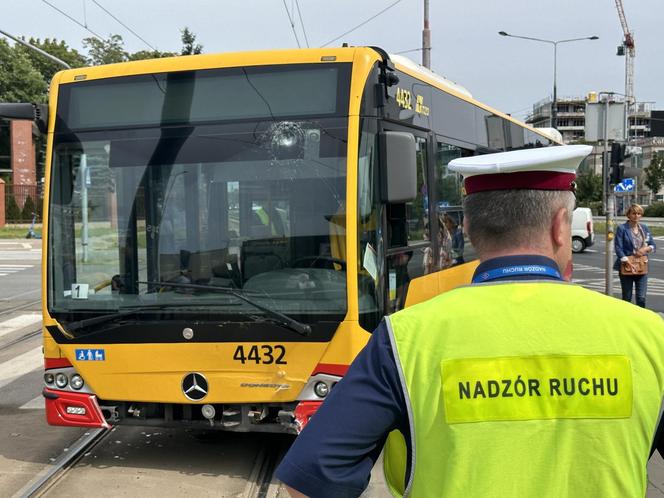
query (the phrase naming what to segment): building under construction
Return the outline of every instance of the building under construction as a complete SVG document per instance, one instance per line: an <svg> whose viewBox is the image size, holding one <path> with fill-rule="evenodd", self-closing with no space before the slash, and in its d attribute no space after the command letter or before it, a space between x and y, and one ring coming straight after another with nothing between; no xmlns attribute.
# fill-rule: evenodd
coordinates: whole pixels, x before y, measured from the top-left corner
<svg viewBox="0 0 664 498"><path fill-rule="evenodd" d="M557 123L556 129L561 133L565 143L571 143L585 141L585 114L587 97L558 97L556 105L557 115L556 119ZM629 117L629 140L651 137L651 116L655 104L648 102L641 102L633 105ZM526 123L538 128L551 127L551 98L547 98L534 103L532 112L526 119Z"/></svg>

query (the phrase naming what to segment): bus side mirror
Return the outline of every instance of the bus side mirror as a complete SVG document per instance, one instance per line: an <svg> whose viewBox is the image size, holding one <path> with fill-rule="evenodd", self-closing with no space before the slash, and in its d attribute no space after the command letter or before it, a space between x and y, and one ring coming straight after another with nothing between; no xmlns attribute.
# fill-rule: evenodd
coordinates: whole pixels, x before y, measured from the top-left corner
<svg viewBox="0 0 664 498"><path fill-rule="evenodd" d="M417 176L416 153L416 144L414 136L410 133L390 131L386 131L379 135L381 169L381 195L384 202L393 204L406 202L414 200L417 195Z"/></svg>
<svg viewBox="0 0 664 498"><path fill-rule="evenodd" d="M21 103L0 103L0 118L8 119L27 120L34 121L41 133L47 133L48 113L48 106L43 104Z"/></svg>

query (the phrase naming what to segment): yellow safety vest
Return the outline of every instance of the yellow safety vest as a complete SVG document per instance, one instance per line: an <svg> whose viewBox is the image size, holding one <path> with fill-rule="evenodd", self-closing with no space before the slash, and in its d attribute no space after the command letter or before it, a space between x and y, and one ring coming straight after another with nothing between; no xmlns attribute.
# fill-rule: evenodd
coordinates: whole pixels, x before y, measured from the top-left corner
<svg viewBox="0 0 664 498"><path fill-rule="evenodd" d="M384 467L388 485L394 496L433 497L556 497L645 497L647 483L646 468L664 392L664 322L657 314L577 286L556 282L516 282L482 284L457 289L388 317L388 328L408 407L412 447L410 481L405 483L406 449L403 437L396 431L390 434L385 448Z"/></svg>

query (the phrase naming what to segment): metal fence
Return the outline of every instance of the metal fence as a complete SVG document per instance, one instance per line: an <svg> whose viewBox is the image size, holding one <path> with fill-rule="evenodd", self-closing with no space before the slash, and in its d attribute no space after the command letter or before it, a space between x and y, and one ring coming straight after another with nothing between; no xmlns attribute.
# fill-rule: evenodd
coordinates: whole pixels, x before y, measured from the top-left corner
<svg viewBox="0 0 664 498"><path fill-rule="evenodd" d="M38 221L41 220L43 197L42 187L38 185L27 185L5 184L5 201L4 206L6 223L31 223L35 214Z"/></svg>

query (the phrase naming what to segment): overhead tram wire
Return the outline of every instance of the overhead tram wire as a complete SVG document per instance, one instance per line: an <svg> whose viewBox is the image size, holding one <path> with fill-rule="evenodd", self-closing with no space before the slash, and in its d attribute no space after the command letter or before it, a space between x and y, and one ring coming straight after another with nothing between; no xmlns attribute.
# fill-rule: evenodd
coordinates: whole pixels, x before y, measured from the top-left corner
<svg viewBox="0 0 664 498"><path fill-rule="evenodd" d="M414 48L416 49L412 49L396 52L393 54L397 55L404 54L423 50L423 48Z"/></svg>
<svg viewBox="0 0 664 498"><path fill-rule="evenodd" d="M155 52L157 49L149 43L142 37L140 35L130 28L114 15L104 7L96 0L91 1L117 22L139 39Z"/></svg>
<svg viewBox="0 0 664 498"><path fill-rule="evenodd" d="M356 26L337 37L320 46L325 47L338 40L366 24L372 20L390 9L395 6L403 0L397 0L382 10Z"/></svg>
<svg viewBox="0 0 664 498"><path fill-rule="evenodd" d="M283 0L283 3L288 16L289 21L299 49L300 47L301 49L301 43L300 45L299 39L296 32L295 26L292 19L290 12L288 8L285 0Z"/></svg>
<svg viewBox="0 0 664 498"><path fill-rule="evenodd" d="M297 9L300 22L303 32L305 40L307 47L311 47L310 46L306 32L305 26L303 21L299 4L299 0L295 0L295 2Z"/></svg>
<svg viewBox="0 0 664 498"><path fill-rule="evenodd" d="M75 23L91 33L100 41L104 41L104 38L99 35L83 24L68 14L46 0L42 0L42 2L49 6Z"/></svg>

